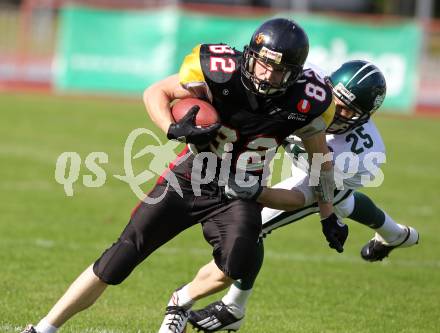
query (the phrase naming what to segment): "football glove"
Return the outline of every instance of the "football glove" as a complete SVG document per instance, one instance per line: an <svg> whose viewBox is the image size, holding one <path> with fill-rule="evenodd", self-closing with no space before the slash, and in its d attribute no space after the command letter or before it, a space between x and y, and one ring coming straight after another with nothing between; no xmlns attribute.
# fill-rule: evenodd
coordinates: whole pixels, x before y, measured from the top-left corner
<svg viewBox="0 0 440 333"><path fill-rule="evenodd" d="M170 140L177 140L183 142L195 144L207 144L217 136L217 132L221 125L219 124L214 124L207 127L197 127L195 123L195 119L200 107L195 104L188 112L179 122L173 123L170 125L167 134L167 138Z"/></svg>
<svg viewBox="0 0 440 333"><path fill-rule="evenodd" d="M235 174L231 173L227 183L225 187L225 195L230 199L256 200L262 192L263 188L260 184L259 178L250 174L245 173L244 181L237 182Z"/></svg>
<svg viewBox="0 0 440 333"><path fill-rule="evenodd" d="M348 226L341 222L334 213L326 218L321 220L322 227L322 231L325 236L330 248L335 249L339 253L343 253L343 246L348 236Z"/></svg>

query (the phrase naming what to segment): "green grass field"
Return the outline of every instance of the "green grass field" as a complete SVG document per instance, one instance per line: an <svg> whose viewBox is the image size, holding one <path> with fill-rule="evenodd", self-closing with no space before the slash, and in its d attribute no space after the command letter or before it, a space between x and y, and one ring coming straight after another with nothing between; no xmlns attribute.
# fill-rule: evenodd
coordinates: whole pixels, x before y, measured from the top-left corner
<svg viewBox="0 0 440 333"><path fill-rule="evenodd" d="M114 241L127 222L131 211L138 201L126 183L114 178L114 174L123 174L123 145L130 131L138 127L153 128L140 102L127 102L111 100L17 94L0 94L0 168L1 172L0 269L0 333L17 332L28 322L38 322L78 274L101 254L102 250ZM365 190L398 222L415 226L421 234L421 243L416 247L394 251L391 258L381 263L364 263L358 255L360 248L373 234L365 227L349 222L350 234L344 254L338 254L328 248L321 233L318 219L313 217L273 233L266 242L266 260L248 307L247 318L241 332L266 333L291 332L305 333L320 332L440 332L440 238L439 163L440 121L436 119L380 116L375 119L387 145L387 162L384 168L385 180L381 187ZM179 236L156 252L145 262L120 286L109 288L96 305L67 323L60 332L116 333L157 332L170 294L176 287L191 279L198 267L210 259L211 249L202 237L200 227L196 226ZM102 151L109 155L109 163L102 166L108 175L105 185L98 188L89 188L82 185L82 176L90 173L83 164L78 182L74 183L74 197L66 197L62 186L54 180L55 163L59 155L66 151L78 151L83 161L89 152ZM135 165L137 170L148 164L147 158ZM201 306L215 299L212 297L197 304Z"/></svg>

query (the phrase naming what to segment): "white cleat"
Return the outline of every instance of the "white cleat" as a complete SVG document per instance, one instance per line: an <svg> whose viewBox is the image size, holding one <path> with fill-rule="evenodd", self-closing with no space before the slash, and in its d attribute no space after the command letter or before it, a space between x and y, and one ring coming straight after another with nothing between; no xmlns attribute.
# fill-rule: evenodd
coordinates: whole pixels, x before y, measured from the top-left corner
<svg viewBox="0 0 440 333"><path fill-rule="evenodd" d="M386 243L380 235L376 233L374 238L369 241L361 250L361 256L364 260L373 262L376 261L381 261L388 256L391 251L396 248L400 248L409 247L418 244L419 238L419 234L416 229L406 226L406 234L403 240L396 244L390 244Z"/></svg>
<svg viewBox="0 0 440 333"><path fill-rule="evenodd" d="M168 306L165 313L165 317L160 328L158 333L186 333L186 327L189 315L188 311L184 307L176 306Z"/></svg>
<svg viewBox="0 0 440 333"><path fill-rule="evenodd" d="M32 324L28 324L26 327L21 333L38 333L35 328Z"/></svg>

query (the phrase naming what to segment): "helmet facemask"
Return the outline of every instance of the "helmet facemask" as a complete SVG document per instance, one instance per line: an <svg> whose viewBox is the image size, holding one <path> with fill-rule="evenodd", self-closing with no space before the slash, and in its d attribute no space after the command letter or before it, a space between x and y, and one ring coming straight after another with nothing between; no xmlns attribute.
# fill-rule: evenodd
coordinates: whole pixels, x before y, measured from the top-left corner
<svg viewBox="0 0 440 333"><path fill-rule="evenodd" d="M337 104L334 117L332 122L328 128L327 127L327 132L333 134L342 134L356 127L360 126L368 121L372 113L361 110L355 103L354 101L356 97L350 91L346 89L342 83L338 83L333 89L333 94L337 100L341 102L342 106L340 105ZM350 113L350 115L345 115L342 111L342 107L346 108Z"/></svg>
<svg viewBox="0 0 440 333"><path fill-rule="evenodd" d="M337 134L341 134L345 133L354 128L360 126L368 121L370 117L370 114L361 111L353 106L349 106L343 103L344 107L351 112L350 116L345 116L347 115L342 114L342 107L337 105L335 114L332 122L327 129L326 133Z"/></svg>
<svg viewBox="0 0 440 333"><path fill-rule="evenodd" d="M243 57L243 63L241 67L242 77L242 82L247 89L256 94L262 96L278 96L284 94L287 89L302 75L302 66L283 63L279 61L282 55L263 47L259 53L252 51L249 47L245 47ZM271 66L273 70L281 72L279 81L275 82L258 78L255 72L255 68L257 61Z"/></svg>

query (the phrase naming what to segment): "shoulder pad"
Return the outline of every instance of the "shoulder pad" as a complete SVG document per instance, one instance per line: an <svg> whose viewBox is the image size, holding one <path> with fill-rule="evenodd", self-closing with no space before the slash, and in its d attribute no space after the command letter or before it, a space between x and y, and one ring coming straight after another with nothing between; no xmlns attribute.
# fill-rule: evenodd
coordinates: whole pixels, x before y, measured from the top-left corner
<svg viewBox="0 0 440 333"><path fill-rule="evenodd" d="M332 89L321 76L311 69L306 69L301 78L293 85L294 89L299 91L298 92L296 101L293 112L305 113L314 118L322 115L323 119L328 127L333 118L335 110L335 105L333 99Z"/></svg>
<svg viewBox="0 0 440 333"><path fill-rule="evenodd" d="M200 44L193 48L192 52L185 57L179 71L179 79L182 86L185 87L195 83L201 83L206 82L204 77L203 72L201 67L200 54L201 45Z"/></svg>
<svg viewBox="0 0 440 333"><path fill-rule="evenodd" d="M226 44L202 44L200 48L200 61L203 74L209 83L223 83L228 82L236 71L239 71L240 65L241 52L237 51Z"/></svg>

